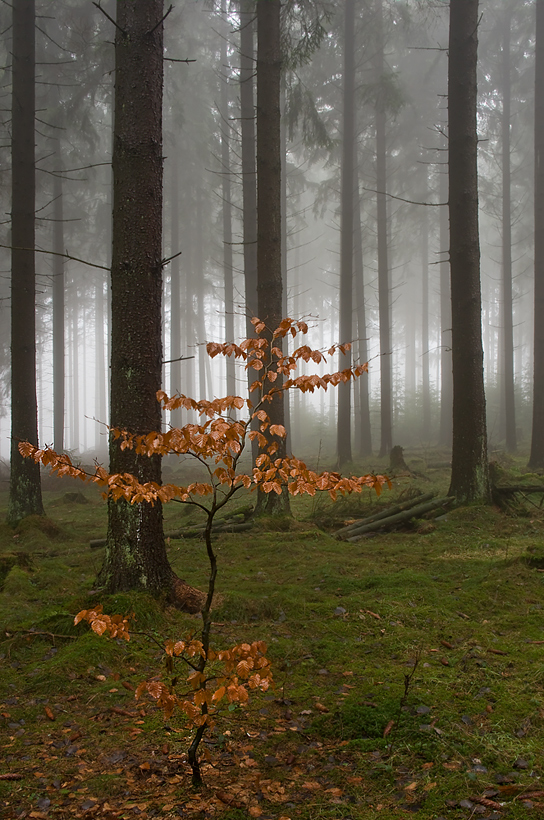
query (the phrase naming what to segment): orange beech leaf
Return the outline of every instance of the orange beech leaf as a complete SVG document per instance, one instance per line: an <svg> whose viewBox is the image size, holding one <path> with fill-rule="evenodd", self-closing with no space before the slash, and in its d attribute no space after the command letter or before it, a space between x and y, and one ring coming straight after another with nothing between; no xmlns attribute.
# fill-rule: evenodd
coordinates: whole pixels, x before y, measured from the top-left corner
<svg viewBox="0 0 544 820"><path fill-rule="evenodd" d="M212 703L217 703L221 701L226 694L226 686L222 685L213 693L212 698Z"/></svg>
<svg viewBox="0 0 544 820"><path fill-rule="evenodd" d="M274 424L270 426L269 432L273 435L275 435L282 438L286 437L287 433L285 428L281 425L277 424Z"/></svg>

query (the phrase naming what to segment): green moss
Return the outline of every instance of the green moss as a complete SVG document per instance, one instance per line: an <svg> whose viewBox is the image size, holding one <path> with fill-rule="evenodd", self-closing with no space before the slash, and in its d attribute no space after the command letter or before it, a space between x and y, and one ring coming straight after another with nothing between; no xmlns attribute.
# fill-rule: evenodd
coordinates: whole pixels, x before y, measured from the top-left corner
<svg viewBox="0 0 544 820"><path fill-rule="evenodd" d="M18 566L13 566L5 578L2 589L2 594L7 598L15 599L19 597L26 598L36 597L36 588L28 572L24 569Z"/></svg>

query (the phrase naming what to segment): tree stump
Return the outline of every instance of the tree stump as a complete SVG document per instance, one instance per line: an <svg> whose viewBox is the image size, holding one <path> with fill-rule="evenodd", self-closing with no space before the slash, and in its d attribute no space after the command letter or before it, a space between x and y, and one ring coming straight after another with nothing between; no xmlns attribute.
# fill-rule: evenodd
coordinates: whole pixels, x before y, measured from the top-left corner
<svg viewBox="0 0 544 820"><path fill-rule="evenodd" d="M404 460L403 453L403 449L400 445L396 445L391 449L390 454L390 469L393 471L401 470L410 472L408 467Z"/></svg>

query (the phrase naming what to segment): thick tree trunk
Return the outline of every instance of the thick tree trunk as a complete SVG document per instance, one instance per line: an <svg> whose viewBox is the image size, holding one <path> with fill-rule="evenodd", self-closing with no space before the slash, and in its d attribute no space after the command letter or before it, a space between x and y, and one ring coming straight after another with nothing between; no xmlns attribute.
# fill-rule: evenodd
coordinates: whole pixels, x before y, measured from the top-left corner
<svg viewBox="0 0 544 820"><path fill-rule="evenodd" d="M353 263L354 241L355 123L355 0L346 0L344 10L345 17L344 26L343 104L343 132L341 186L340 282L339 311L339 343L351 343L353 336ZM339 468L352 461L351 432L351 393L352 385L351 380L338 386L337 444L337 455ZM351 366L352 360L351 349L344 354L339 354L338 370L342 370Z"/></svg>
<svg viewBox="0 0 544 820"><path fill-rule="evenodd" d="M378 270L379 320L381 387L381 431L380 458L388 455L392 446L392 365L390 284L388 252L388 233L386 196L387 182L386 151L386 109L384 76L383 8L381 0L376 0L376 29L377 33L375 65L376 81L378 88L376 103L376 176L377 201Z"/></svg>
<svg viewBox="0 0 544 820"><path fill-rule="evenodd" d="M257 35L258 41L257 72L257 276L258 316L267 326L266 338L271 342L273 330L278 327L282 319L281 211L281 123L280 100L281 71L280 32L281 0L261 0L257 4ZM279 495L271 492L265 499L259 494L258 509L268 514L289 513L289 499L286 491ZM284 425L284 400L282 392L276 392L266 409L272 424ZM285 457L286 452L286 442L284 438L271 437L278 445L277 458ZM281 339L275 339L274 344L281 349ZM281 375L273 385L281 386ZM264 390L269 390L272 383L267 382Z"/></svg>
<svg viewBox="0 0 544 820"><path fill-rule="evenodd" d="M477 130L477 98L478 0L450 0L449 70L448 79L450 251L451 269L453 380L453 432L452 473L449 493L462 502L491 502L488 470L486 414L483 372L483 352L481 330L480 254L478 221Z"/></svg>
<svg viewBox="0 0 544 820"><path fill-rule="evenodd" d="M503 395L502 404L503 428L505 436L506 449L510 454L517 450L515 402L512 280L511 201L511 154L510 140L511 94L510 39L511 11L505 12L502 51L502 87L503 107L501 121L502 147L502 344L503 348L502 365L502 383Z"/></svg>
<svg viewBox="0 0 544 820"><path fill-rule="evenodd" d="M529 467L534 470L544 470L544 323L541 319L544 315L544 0L536 0L535 91L535 179L534 202L534 262L535 266L534 325L534 369L532 437Z"/></svg>
<svg viewBox="0 0 544 820"><path fill-rule="evenodd" d="M35 0L13 0L12 91L12 198L11 307L11 464L8 521L13 525L29 515L44 513L42 501L39 464L21 456L17 447L21 441L28 441L37 447L38 439L36 383L35 301L35 138L34 130L35 106Z"/></svg>
<svg viewBox="0 0 544 820"><path fill-rule="evenodd" d="M161 385L162 346L161 331L162 264L162 164L163 0L150 0L146 3L118 0L117 9L114 135L113 162L114 186L113 199L111 425L138 435L161 429L161 413L155 394ZM131 503L108 500L108 530L105 560L98 581L109 592L131 589L147 590L155 594L172 595L174 577L166 555L161 504ZM118 440L110 436L110 472L132 473L141 481L161 482L161 463L158 455L151 458L137 456L132 449L121 450Z"/></svg>

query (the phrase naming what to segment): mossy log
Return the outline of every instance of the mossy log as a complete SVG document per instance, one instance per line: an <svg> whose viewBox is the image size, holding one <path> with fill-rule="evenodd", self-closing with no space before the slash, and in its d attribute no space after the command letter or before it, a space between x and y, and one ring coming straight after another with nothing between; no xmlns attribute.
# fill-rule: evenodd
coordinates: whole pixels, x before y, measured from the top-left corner
<svg viewBox="0 0 544 820"><path fill-rule="evenodd" d="M344 540L351 542L358 540L364 534L377 531L383 529L392 529L411 520L413 518L420 517L436 509L448 506L453 503L454 497L444 497L419 504L399 513L385 517L373 522L362 525L356 529L352 530Z"/></svg>
<svg viewBox="0 0 544 820"><path fill-rule="evenodd" d="M358 530L361 526L385 519L423 503L432 500L435 496L434 492L425 494L419 494L406 501L387 508L368 516L358 520L342 528L333 534L341 540L345 539L356 530Z"/></svg>

